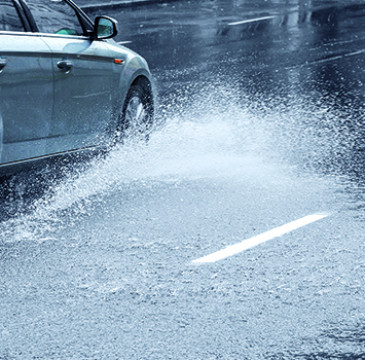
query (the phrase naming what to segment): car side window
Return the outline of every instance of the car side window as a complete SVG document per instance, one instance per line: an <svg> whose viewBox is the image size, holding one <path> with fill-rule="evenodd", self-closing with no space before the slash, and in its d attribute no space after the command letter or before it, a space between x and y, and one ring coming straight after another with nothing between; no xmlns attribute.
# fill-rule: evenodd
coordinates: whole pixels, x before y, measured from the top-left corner
<svg viewBox="0 0 365 360"><path fill-rule="evenodd" d="M77 15L74 9L69 4L62 0L27 0L28 6L34 18L40 32L63 35L71 35L76 36L85 34L84 32Z"/></svg>
<svg viewBox="0 0 365 360"><path fill-rule="evenodd" d="M0 0L0 31L9 31L24 32L25 30L23 24L15 7L14 6L13 2L10 0Z"/></svg>

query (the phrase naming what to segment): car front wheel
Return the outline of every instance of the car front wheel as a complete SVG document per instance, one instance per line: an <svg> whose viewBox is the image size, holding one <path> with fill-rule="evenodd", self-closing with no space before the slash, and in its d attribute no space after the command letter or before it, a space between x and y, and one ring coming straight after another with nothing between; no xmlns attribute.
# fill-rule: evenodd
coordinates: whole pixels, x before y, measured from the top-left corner
<svg viewBox="0 0 365 360"><path fill-rule="evenodd" d="M152 97L150 87L143 84L139 84L137 83L130 88L124 104L119 124L118 135L121 139L131 138L131 139L148 141L153 121L153 110Z"/></svg>

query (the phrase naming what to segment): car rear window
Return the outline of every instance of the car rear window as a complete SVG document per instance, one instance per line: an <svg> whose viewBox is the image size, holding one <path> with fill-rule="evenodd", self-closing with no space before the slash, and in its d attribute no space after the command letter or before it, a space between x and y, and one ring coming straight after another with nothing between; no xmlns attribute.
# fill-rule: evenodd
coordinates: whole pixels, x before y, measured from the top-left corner
<svg viewBox="0 0 365 360"><path fill-rule="evenodd" d="M25 31L23 24L16 9L13 4L14 3L10 0L0 0L0 31L14 31L21 32Z"/></svg>

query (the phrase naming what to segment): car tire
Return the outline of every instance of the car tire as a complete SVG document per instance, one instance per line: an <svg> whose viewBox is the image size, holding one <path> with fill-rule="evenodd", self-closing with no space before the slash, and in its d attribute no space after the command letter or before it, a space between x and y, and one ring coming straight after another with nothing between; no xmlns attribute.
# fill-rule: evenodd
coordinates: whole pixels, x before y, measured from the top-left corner
<svg viewBox="0 0 365 360"><path fill-rule="evenodd" d="M120 140L131 139L139 141L148 141L150 134L153 121L153 106L150 86L143 83L138 83L133 85L132 85L127 95L123 108L119 123L117 134Z"/></svg>

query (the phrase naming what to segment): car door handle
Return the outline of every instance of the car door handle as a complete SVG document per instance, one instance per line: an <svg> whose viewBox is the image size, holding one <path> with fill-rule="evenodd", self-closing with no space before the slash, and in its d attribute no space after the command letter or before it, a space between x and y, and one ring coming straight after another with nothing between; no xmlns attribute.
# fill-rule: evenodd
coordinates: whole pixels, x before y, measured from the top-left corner
<svg viewBox="0 0 365 360"><path fill-rule="evenodd" d="M5 59L0 59L0 72L2 71L7 64L7 60Z"/></svg>
<svg viewBox="0 0 365 360"><path fill-rule="evenodd" d="M57 67L61 70L66 73L69 73L71 70L73 66L72 62L68 60L62 60L57 63Z"/></svg>

